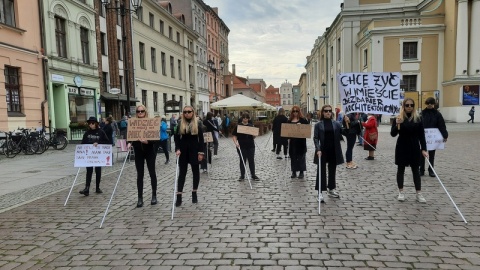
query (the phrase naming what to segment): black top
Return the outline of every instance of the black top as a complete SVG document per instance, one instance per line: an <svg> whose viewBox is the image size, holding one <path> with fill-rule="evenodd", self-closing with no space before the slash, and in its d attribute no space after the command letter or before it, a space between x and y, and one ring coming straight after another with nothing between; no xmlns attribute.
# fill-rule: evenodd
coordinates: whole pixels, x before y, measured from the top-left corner
<svg viewBox="0 0 480 270"><path fill-rule="evenodd" d="M215 119L207 119L203 121L203 125L206 127L208 132L217 131L217 132L219 131L218 126L218 121Z"/></svg>
<svg viewBox="0 0 480 270"><path fill-rule="evenodd" d="M237 132L237 129L233 129L232 135L237 137L237 140L240 146L240 148L244 149L248 149L255 148L254 140L254 136ZM253 124L248 123L247 125L242 124L244 123L239 123L237 127L240 126L240 125L253 127Z"/></svg>
<svg viewBox="0 0 480 270"><path fill-rule="evenodd" d="M393 121L391 129L391 136L394 137L399 135L397 141L395 151L395 164L405 166L419 166L420 164L421 151L424 150L426 151L426 143L424 129L422 121L415 122L413 119L410 119L411 115L407 114L407 118L404 119L403 123L400 124L400 131L396 122L397 121Z"/></svg>
<svg viewBox="0 0 480 270"><path fill-rule="evenodd" d="M290 138L290 146L289 150L293 150L289 152L290 154L291 155L295 153L296 154L302 154L307 152L306 138ZM297 122L292 122L289 120L288 119L288 123L293 124L309 124L308 120L304 118L300 118Z"/></svg>
<svg viewBox="0 0 480 270"><path fill-rule="evenodd" d="M205 147L204 143L203 132L203 127L200 121L198 121L198 134L192 134L188 131L185 135L180 133L181 122L180 119L177 123L177 127L176 131L174 135L175 147L175 151L180 150L181 154L179 160L182 163L186 162L192 164L198 164L198 154L204 154Z"/></svg>
<svg viewBox="0 0 480 270"><path fill-rule="evenodd" d="M109 125L105 125L102 130L104 131L106 135L109 140L110 143L114 143L112 142L113 136L113 132L114 132L112 124L107 124Z"/></svg>
<svg viewBox="0 0 480 270"><path fill-rule="evenodd" d="M104 131L99 128L95 129L88 129L84 134L82 139L81 144L92 144L96 143L101 144L110 144L110 141Z"/></svg>
<svg viewBox="0 0 480 270"><path fill-rule="evenodd" d="M422 112L422 120L424 128L438 128L444 139L448 139L448 134L443 116L442 115L442 114L435 109L424 109Z"/></svg>

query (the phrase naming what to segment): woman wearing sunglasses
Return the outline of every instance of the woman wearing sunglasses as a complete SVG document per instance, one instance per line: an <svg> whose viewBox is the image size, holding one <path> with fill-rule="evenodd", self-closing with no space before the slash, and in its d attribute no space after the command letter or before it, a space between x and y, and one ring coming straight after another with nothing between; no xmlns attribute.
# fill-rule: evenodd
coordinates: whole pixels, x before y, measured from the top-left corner
<svg viewBox="0 0 480 270"><path fill-rule="evenodd" d="M336 190L336 167L344 162L341 146L340 142L342 138L341 131L341 126L340 122L335 121L331 105L324 105L321 110L319 115L320 121L314 126L314 140L316 152L313 163L318 164L320 158L321 176L320 174L321 182L320 186L321 190L319 199L323 202L323 197L321 192L326 191L328 185L328 195L334 198L339 198L339 194ZM318 171L317 167L316 182L315 190L318 190L319 186ZM327 186L326 168L328 162L328 184Z"/></svg>
<svg viewBox="0 0 480 270"><path fill-rule="evenodd" d="M182 197L188 166L190 164L193 176L192 203L198 203L197 192L200 179L200 170L199 165L204 157L204 141L201 122L197 119L193 106L185 106L183 109L183 113L180 119L174 136L176 156L179 157L178 165L179 167L179 173L177 187L176 202L175 204L177 207L182 205Z"/></svg>
<svg viewBox="0 0 480 270"><path fill-rule="evenodd" d="M426 143L423 124L415 109L415 104L413 99L409 98L405 98L400 113L392 124L391 131L391 136L394 137L398 135L395 151L395 163L397 166L397 183L399 191L397 200L402 201L406 199L403 191L405 167L410 166L412 171L414 184L416 191L416 198L418 202L425 203L426 201L421 192L421 180L419 171L420 159L421 154L428 159L428 153L426 150Z"/></svg>
<svg viewBox="0 0 480 270"><path fill-rule="evenodd" d="M155 166L157 151L156 153L155 147L158 141L146 140L139 140L131 142L131 144L133 147L135 155L135 165L137 172L137 184L138 198L137 207L142 207L143 205L144 169L145 160L147 167L151 180L152 192L151 205L157 204L157 181L156 170ZM136 108L136 118L148 118L148 113L146 107L143 105L138 105Z"/></svg>
<svg viewBox="0 0 480 270"><path fill-rule="evenodd" d="M237 150L240 160L240 169L241 175L238 181L243 181L245 178L245 169L247 162L250 170L250 174L252 179L256 181L260 181L259 177L256 176L255 169L255 162L254 158L255 154L255 147L254 136L248 134L238 133L238 129L234 129L232 133L233 141L236 146ZM240 120L242 121L238 123L238 126L248 126L253 127L253 124L249 122L250 118L249 113L243 113Z"/></svg>
<svg viewBox="0 0 480 270"><path fill-rule="evenodd" d="M296 178L297 176L296 172L299 172L298 178L303 180L304 176L304 171L306 171L306 153L307 151L306 138L289 138L289 153L291 160L291 169L292 173L291 178ZM303 117L303 115L299 107L295 105L292 108L290 116L288 123L295 124L309 124L309 121Z"/></svg>

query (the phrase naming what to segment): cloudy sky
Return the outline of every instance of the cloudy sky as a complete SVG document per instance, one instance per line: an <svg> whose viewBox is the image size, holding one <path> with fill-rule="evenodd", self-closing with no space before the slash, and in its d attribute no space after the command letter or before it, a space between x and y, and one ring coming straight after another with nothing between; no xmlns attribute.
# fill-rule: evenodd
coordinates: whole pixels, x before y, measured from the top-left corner
<svg viewBox="0 0 480 270"><path fill-rule="evenodd" d="M243 77L256 78L263 78L267 85L278 87L286 80L293 84L298 84L301 73L305 71L306 58L310 53L317 37L322 35L327 27L331 24L340 11L340 5L344 0L204 0L210 7L219 7L219 15L226 24L230 30L229 39L230 72L232 63L236 65L236 74Z"/></svg>

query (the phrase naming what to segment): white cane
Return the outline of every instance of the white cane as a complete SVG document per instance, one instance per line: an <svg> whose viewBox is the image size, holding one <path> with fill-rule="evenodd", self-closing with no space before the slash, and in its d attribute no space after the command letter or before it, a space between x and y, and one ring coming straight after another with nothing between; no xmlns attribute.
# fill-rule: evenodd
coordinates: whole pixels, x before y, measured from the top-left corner
<svg viewBox="0 0 480 270"><path fill-rule="evenodd" d="M273 131L272 131L269 137L269 139L268 139L266 144L265 147L266 149L268 146L268 144L273 134Z"/></svg>
<svg viewBox="0 0 480 270"><path fill-rule="evenodd" d="M65 207L68 201L70 196L73 189L78 176L81 168L79 168L76 175L71 187L70 191L69 191L68 195L64 204Z"/></svg>
<svg viewBox="0 0 480 270"><path fill-rule="evenodd" d="M112 200L119 182L121 176L123 172L123 171L126 161L130 154L130 150L129 149L127 156L126 156L124 161L120 172L115 185L110 199L106 209L100 225L100 228L102 228L104 222L110 206Z"/></svg>
<svg viewBox="0 0 480 270"><path fill-rule="evenodd" d="M452 198L447 190L440 179L433 167L428 158L425 158L425 159L428 163L430 167L434 173L437 179L448 196L454 206L461 217L466 224L467 222L463 215Z"/></svg>
<svg viewBox="0 0 480 270"><path fill-rule="evenodd" d="M237 148L240 154L243 165L244 165L245 173L251 189L253 189L250 178L249 174L247 170L246 166L240 146L237 147Z"/></svg>
<svg viewBox="0 0 480 270"><path fill-rule="evenodd" d="M178 177L179 173L179 156L177 156L176 161L176 171L174 185L174 190L172 204L171 220L173 220L175 208L175 202L177 190Z"/></svg>
<svg viewBox="0 0 480 270"><path fill-rule="evenodd" d="M378 154L384 158L386 160L387 160L395 166L396 166L396 164L392 162L390 158L387 158L383 155L377 152L377 154ZM368 144L374 151L377 151L377 149L370 144L364 139L363 142Z"/></svg>
<svg viewBox="0 0 480 270"><path fill-rule="evenodd" d="M321 178L320 180L321 172L320 174L321 168L320 164L321 162L321 156L319 157L318 158L317 170L318 182L318 214L322 213L321 212L321 196L320 198L321 192ZM316 155L318 156L318 154Z"/></svg>

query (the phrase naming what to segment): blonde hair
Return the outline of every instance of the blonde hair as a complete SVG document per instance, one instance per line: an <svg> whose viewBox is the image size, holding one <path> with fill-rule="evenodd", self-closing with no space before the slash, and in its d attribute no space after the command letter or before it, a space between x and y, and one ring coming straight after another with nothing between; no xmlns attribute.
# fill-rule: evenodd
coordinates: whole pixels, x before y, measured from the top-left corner
<svg viewBox="0 0 480 270"><path fill-rule="evenodd" d="M404 120L409 119L407 120L414 119L412 120L416 123L421 121L421 120L414 106L412 111L410 119L409 118L406 113L404 109L407 101L411 101L413 104L415 106L415 101L411 98L405 98L402 104L401 111L400 109L400 114L403 118Z"/></svg>
<svg viewBox="0 0 480 270"><path fill-rule="evenodd" d="M181 116L180 129L180 134L184 135L189 133L192 135L198 135L199 130L198 129L198 121L195 112L194 108L191 106L186 106L182 109L184 110L187 108L191 108L192 112L192 118L189 123L185 118L184 120L184 115L183 112Z"/></svg>
<svg viewBox="0 0 480 270"><path fill-rule="evenodd" d="M145 111L145 118L148 118L148 111L146 106L142 104L136 106L136 111L137 111L139 107L143 107L143 108Z"/></svg>

